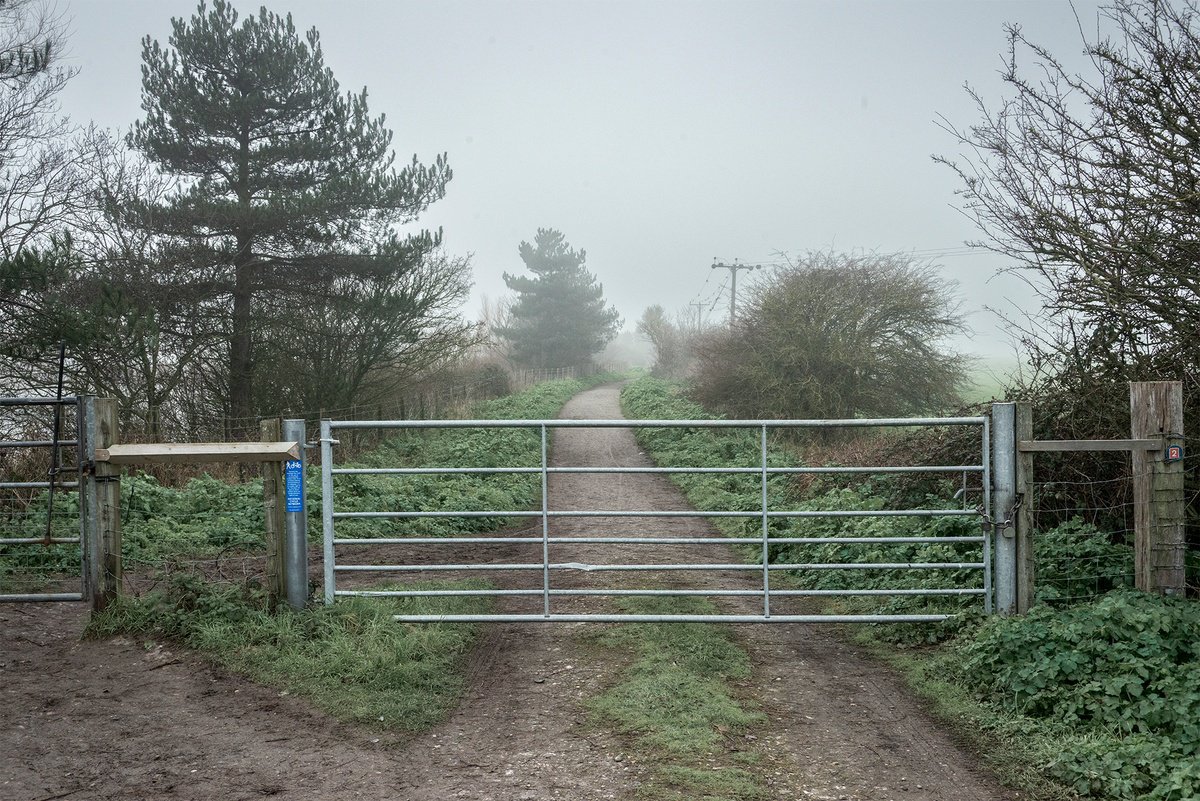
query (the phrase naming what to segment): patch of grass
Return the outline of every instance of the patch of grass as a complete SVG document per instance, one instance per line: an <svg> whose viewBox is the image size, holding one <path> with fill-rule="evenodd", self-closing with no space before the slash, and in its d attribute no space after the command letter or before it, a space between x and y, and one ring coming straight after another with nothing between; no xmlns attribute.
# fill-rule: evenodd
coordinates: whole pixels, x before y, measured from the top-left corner
<svg viewBox="0 0 1200 801"><path fill-rule="evenodd" d="M755 775L734 763L754 763L729 746L731 741L743 742L743 735L767 721L763 714L735 695L734 683L751 675L749 655L734 642L725 629L704 623L623 624L591 636L599 646L633 654L633 660L619 682L586 704L595 720L631 738L651 768L651 780L641 789L645 796L656 799L702 799L741 801L766 797L766 789ZM694 598L651 597L621 599L621 610L635 614L704 614L716 611L710 602Z"/></svg>
<svg viewBox="0 0 1200 801"><path fill-rule="evenodd" d="M958 674L961 662L953 650L944 645L914 649L897 649L894 644L880 640L871 629L861 629L856 639L868 647L874 656L897 670L909 685L928 705L929 710L952 729L957 737L984 760L1006 786L1023 791L1030 801L1077 801L1079 794L1046 774L1045 766L1055 758L1072 735L1061 727L1054 727L1013 714L981 701L951 677Z"/></svg>
<svg viewBox="0 0 1200 801"><path fill-rule="evenodd" d="M388 730L422 731L441 721L459 700L465 684L459 665L478 635L478 627L460 624L401 625L392 619L394 614L486 613L488 601L479 597L349 598L333 606L295 612L285 609L274 615L268 613L263 595L252 588L213 584L193 575L179 574L166 589L138 598L123 597L89 622L88 635L98 637L121 635L165 639L193 648L219 664L255 680L303 697L335 718ZM480 588L478 582L411 585L415 589Z"/></svg>

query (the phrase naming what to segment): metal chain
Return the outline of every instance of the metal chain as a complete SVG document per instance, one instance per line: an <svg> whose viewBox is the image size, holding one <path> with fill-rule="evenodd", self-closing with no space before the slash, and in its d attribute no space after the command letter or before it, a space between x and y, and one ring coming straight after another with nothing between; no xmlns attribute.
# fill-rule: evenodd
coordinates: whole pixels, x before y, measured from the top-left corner
<svg viewBox="0 0 1200 801"><path fill-rule="evenodd" d="M987 514L982 504L976 506L976 511L980 515L981 527L985 535L993 535L998 528L1001 532L1012 527L1024 500L1024 494L1016 494L1014 503L1009 510L1007 519L998 521Z"/></svg>

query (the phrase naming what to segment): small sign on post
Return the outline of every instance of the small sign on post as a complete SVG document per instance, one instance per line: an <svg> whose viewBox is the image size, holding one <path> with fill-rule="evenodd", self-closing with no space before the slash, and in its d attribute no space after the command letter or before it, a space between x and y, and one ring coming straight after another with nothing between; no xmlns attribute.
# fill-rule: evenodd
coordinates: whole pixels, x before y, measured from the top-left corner
<svg viewBox="0 0 1200 801"><path fill-rule="evenodd" d="M1165 462L1174 462L1183 460L1184 456L1183 450L1183 446L1178 444L1172 444L1167 447L1164 459Z"/></svg>
<svg viewBox="0 0 1200 801"><path fill-rule="evenodd" d="M285 461L285 482L286 512L304 512L304 487L303 464L300 459Z"/></svg>

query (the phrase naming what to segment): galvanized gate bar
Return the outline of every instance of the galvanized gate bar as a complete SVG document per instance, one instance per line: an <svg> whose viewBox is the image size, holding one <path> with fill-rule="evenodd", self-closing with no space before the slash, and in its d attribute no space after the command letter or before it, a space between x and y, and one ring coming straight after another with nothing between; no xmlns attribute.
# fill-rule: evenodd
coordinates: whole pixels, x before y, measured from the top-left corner
<svg viewBox="0 0 1200 801"><path fill-rule="evenodd" d="M846 474L899 473L980 472L985 469L982 465L944 465L940 466L806 467L769 467L768 474ZM538 467L479 467L463 468L447 467L377 468L332 468L333 475L388 475L533 474L543 472ZM551 474L583 473L588 474L667 474L686 473L709 474L759 474L760 467L548 467L545 471Z"/></svg>
<svg viewBox="0 0 1200 801"><path fill-rule="evenodd" d="M639 511L617 510L586 510L552 511L544 513L550 517L605 518L631 517L696 518L758 518L762 512L756 511L669 511L647 510ZM974 510L964 509L915 509L911 510L835 510L813 511L769 511L766 516L774 518L821 518L836 517L971 516L979 514ZM439 518L542 517L543 511L516 510L486 510L482 511L350 512L333 512L334 519Z"/></svg>
<svg viewBox="0 0 1200 801"><path fill-rule="evenodd" d="M828 596L927 596L982 595L985 590L978 588L865 589L846 589L772 590L772 595L779 597ZM760 597L763 593L759 590L715 589L711 590L691 589L614 589L551 589L551 595L566 596L669 596ZM541 596L542 589L497 589L473 590L338 590L334 595L356 597L468 597Z"/></svg>
<svg viewBox="0 0 1200 801"><path fill-rule="evenodd" d="M395 619L410 622L580 622L584 621L869 622L900 621L929 622L947 619L949 614L901 615L780 615L771 610L771 597L851 597L982 596L990 609L992 591L989 540L985 535L926 536L824 537L772 536L771 519L970 517L990 513L989 423L986 417L888 418L845 420L484 420L322 421L322 473L326 603L345 596L388 597L542 597L540 614L397 615ZM791 467L769 465L769 431L781 428L833 428L946 426L980 425L982 453L978 464ZM549 466L549 430L558 428L683 428L758 429L758 465L753 467L699 467ZM494 466L337 467L333 460L334 429L522 428L535 429L540 441L538 467ZM554 510L548 480L551 474L757 475L760 486L760 508L753 510ZM534 475L541 477L541 508L536 510L380 510L338 511L334 503L334 476L346 475L405 476ZM964 483L964 509L839 509L821 510L771 509L769 478L774 475L857 475L874 473L907 474L961 473ZM897 589L777 589L770 584L772 570L982 570L984 587L924 587ZM598 519L760 518L760 533L757 537L551 536L551 518ZM972 543L983 547L982 561L920 562L771 563L770 546L900 544ZM552 611L553 597L624 597L630 596L761 597L763 610L757 615L698 615L562 614ZM761 563L659 563L594 564L551 560L551 545L625 544L664 547L686 545L758 545ZM378 564L336 564L336 546L402 545L541 545L541 562ZM554 572L762 571L761 589L554 588L551 579ZM335 537L335 526L338 520L401 520L422 519L541 518L541 535L436 537L425 536ZM540 587L444 590L361 590L337 588L336 573L541 572ZM983 508L966 508L967 474L982 475Z"/></svg>
<svg viewBox="0 0 1200 801"><path fill-rule="evenodd" d="M541 622L601 622L624 623L819 623L941 622L954 616L949 614L921 615L856 615L840 614L818 615L779 615L769 618L762 616L730 614L687 615L671 614L652 615L640 614L612 614L588 613L584 614L553 614L548 616L523 614L495 614L397 615L393 616L397 622L420 623Z"/></svg>
<svg viewBox="0 0 1200 801"><path fill-rule="evenodd" d="M544 537L509 537L450 536L446 537L419 537L337 538L333 541L335 545L381 545L394 544L417 545L455 545L468 544L501 545L543 543ZM761 542L761 537L560 537L550 536L549 544L651 544L655 545L732 544L757 544ZM878 537L820 537L806 538L784 537L767 537L768 544L812 545L825 544L848 544L951 543L984 542L985 538L981 536Z"/></svg>
<svg viewBox="0 0 1200 801"><path fill-rule="evenodd" d="M761 565L742 563L643 564L589 564L573 562L549 563L549 568L553 570L577 570L583 572L642 571L706 571L761 570ZM380 572L461 571L543 570L544 563L531 563L412 564L346 565L335 565L335 571ZM983 569L983 562L898 563L779 563L767 565L766 570L814 570L927 569L931 570L952 569Z"/></svg>
<svg viewBox="0 0 1200 801"><path fill-rule="evenodd" d="M536 428L542 425L552 428L755 428L762 425L772 428L831 428L961 426L982 425L986 417L948 417L944 418L885 418L742 420L710 419L696 420L608 419L524 419L502 420L494 419L472 420L387 420L331 421L334 427L348 429L493 428Z"/></svg>

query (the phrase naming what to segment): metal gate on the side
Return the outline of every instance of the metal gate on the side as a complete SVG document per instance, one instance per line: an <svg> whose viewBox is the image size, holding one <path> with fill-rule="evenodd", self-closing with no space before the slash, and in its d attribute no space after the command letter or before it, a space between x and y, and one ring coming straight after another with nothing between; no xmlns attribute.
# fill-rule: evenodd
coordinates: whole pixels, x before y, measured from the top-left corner
<svg viewBox="0 0 1200 801"><path fill-rule="evenodd" d="M537 605L536 611L520 613L396 615L401 622L865 622L937 622L952 614L786 614L771 602L798 596L977 596L986 612L993 607L991 538L984 533L991 518L989 420L984 417L825 420L535 420L321 421L321 457L325 603L347 596L431 597L450 596L519 597ZM756 467L550 465L550 433L566 429L643 428L748 429L756 434L759 453ZM781 466L768 456L769 434L784 429L906 428L937 426L979 428L978 449L965 464L865 466ZM527 429L540 439L540 464L472 467L457 465L337 465L338 432L367 429L463 429ZM754 509L665 510L661 509L558 509L549 478L566 474L699 474L753 475L761 486L761 503ZM415 476L472 476L528 475L541 483L541 509L338 508L338 482L353 482L356 476L388 476L398 481ZM772 497L769 478L779 475L830 474L877 475L892 473L938 473L961 482L961 507L889 509L779 509L781 498ZM971 517L979 521L978 534L862 537L788 537L772 531L772 521L788 518L849 518ZM771 546L954 543L978 552L978 558L949 562L772 562ZM626 518L652 522L665 518L743 518L761 521L754 536L662 537L644 533L614 537L599 531L564 537L553 530L557 521ZM584 596L632 596L757 597L755 613L650 615L561 610L564 600ZM896 589L797 589L772 578L780 573L824 570L887 571L924 571L923 576L961 570L980 577L968 586L925 586ZM577 546L609 544L651 549L675 545L754 547L756 562L697 561L669 563L642 561L588 563L561 557ZM527 520L526 531L502 531L490 536L423 536L402 530L374 536L346 536L338 532L354 521L392 521L392 526L438 518ZM755 574L755 586L694 587L578 587L560 579L567 575L668 573ZM521 586L497 588L370 588L341 586L350 575L412 576L485 574L494 570L530 576ZM344 551L366 547L404 546L407 552L436 553L438 549L471 546L473 554L508 545L524 545L541 558L499 563L480 558L447 562L425 557L395 563L351 561ZM979 498L974 507L967 502L968 493ZM980 483L968 487L969 476Z"/></svg>
<svg viewBox="0 0 1200 801"><path fill-rule="evenodd" d="M0 500L0 602L77 601L84 600L83 521L78 495L83 480L82 408L81 398L0 397ZM45 480L27 480L33 475L45 475ZM38 438L21 438L28 431Z"/></svg>

